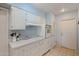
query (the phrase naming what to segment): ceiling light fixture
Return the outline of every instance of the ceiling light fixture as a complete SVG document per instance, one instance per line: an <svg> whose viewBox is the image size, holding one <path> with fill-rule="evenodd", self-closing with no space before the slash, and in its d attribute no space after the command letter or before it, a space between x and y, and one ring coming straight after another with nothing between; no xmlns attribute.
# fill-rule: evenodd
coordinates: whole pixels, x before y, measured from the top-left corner
<svg viewBox="0 0 79 59"><path fill-rule="evenodd" d="M62 7L61 12L64 12L66 10L63 8Z"/></svg>

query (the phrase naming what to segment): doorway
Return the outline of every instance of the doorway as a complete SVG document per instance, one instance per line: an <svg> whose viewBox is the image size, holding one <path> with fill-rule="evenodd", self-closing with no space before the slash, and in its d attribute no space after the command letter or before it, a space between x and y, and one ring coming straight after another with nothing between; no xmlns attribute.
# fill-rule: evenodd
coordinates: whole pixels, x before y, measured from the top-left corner
<svg viewBox="0 0 79 59"><path fill-rule="evenodd" d="M76 49L77 48L76 44L77 44L76 40L77 42L76 33L76 20L75 19L71 19L69 20L65 20L60 22L61 34L62 39L61 40L61 45L66 48L72 49Z"/></svg>

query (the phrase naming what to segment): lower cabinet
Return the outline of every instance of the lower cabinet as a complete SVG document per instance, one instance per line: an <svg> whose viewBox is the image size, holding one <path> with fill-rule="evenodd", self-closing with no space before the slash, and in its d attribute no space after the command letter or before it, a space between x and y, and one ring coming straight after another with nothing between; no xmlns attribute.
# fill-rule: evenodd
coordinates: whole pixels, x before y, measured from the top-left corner
<svg viewBox="0 0 79 59"><path fill-rule="evenodd" d="M20 56L24 55L24 47L20 47L18 48L10 48L10 55L13 56Z"/></svg>
<svg viewBox="0 0 79 59"><path fill-rule="evenodd" d="M36 42L31 43L27 45L22 46L17 48L10 48L10 55L13 56L41 56L42 55L50 49L49 46L49 39L43 39L41 40L40 40Z"/></svg>

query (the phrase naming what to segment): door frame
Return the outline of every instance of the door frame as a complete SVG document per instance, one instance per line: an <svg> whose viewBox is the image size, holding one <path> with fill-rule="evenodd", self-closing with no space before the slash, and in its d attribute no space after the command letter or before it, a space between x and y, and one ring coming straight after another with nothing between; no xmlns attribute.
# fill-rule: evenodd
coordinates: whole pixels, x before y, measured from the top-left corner
<svg viewBox="0 0 79 59"><path fill-rule="evenodd" d="M8 44L8 52L7 56L11 55L10 54L10 52L9 47L10 49L9 44L9 40L10 42L9 37L9 26L10 20L10 16L9 12L10 14L10 9L9 8L1 7L0 8L0 9L4 11L1 12L5 11L7 14L6 15L7 19L6 19L8 23L7 28L8 31L7 32L8 36L7 34L8 38L7 37L8 42L7 46Z"/></svg>

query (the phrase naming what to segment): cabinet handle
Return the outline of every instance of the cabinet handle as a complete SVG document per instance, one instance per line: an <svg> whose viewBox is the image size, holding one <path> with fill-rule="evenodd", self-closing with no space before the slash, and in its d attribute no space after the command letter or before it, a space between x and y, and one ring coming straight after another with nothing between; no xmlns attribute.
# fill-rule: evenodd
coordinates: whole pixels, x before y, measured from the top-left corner
<svg viewBox="0 0 79 59"><path fill-rule="evenodd" d="M10 27L13 28L13 26Z"/></svg>

